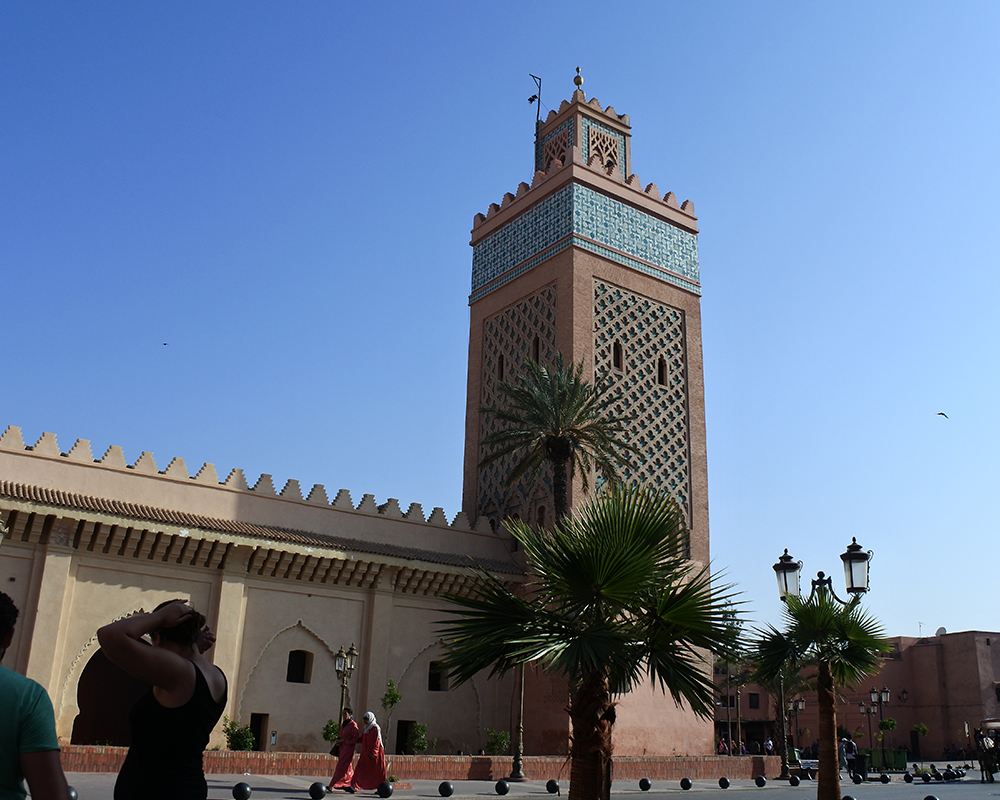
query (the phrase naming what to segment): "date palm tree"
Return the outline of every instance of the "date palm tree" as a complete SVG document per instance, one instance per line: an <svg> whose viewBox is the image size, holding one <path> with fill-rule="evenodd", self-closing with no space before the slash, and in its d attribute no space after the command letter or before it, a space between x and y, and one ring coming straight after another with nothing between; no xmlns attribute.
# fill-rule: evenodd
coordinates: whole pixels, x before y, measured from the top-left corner
<svg viewBox="0 0 1000 800"><path fill-rule="evenodd" d="M443 623L442 633L447 651L445 662L453 679L459 684L488 669L491 675L502 675L521 665L535 663L570 680L571 759L570 800L595 800L609 797L615 704L612 695L628 691L648 679L703 718L713 718L714 690L703 652L725 652L728 646L726 623L732 597L730 588L716 585L707 568L696 569L686 558L686 534L683 516L669 496L640 488L610 487L546 531L537 531L517 519L504 524L526 553L529 575L523 591L516 591L485 571L479 574L477 590L466 597L452 597L454 618Z"/></svg>
<svg viewBox="0 0 1000 800"><path fill-rule="evenodd" d="M782 632L769 625L757 642L757 672L764 680L777 678L789 664L815 663L816 667L819 755L818 800L841 800L837 744L836 701L836 686L853 686L878 669L881 654L892 649L889 640L884 637L880 622L863 610L856 600L844 606L827 591L821 590L808 600L792 596L786 597L785 628Z"/></svg>
<svg viewBox="0 0 1000 800"><path fill-rule="evenodd" d="M566 364L560 352L553 367L525 359L525 373L513 381L501 381L497 387L505 402L501 407L484 408L480 411L502 423L502 427L481 439L484 448L492 450L479 464L485 466L508 455L515 455L515 465L505 479L506 486L514 485L523 478L533 481L547 463L552 469L554 509L556 518L562 520L568 513L568 482L579 471L582 476L584 490L588 490L590 473L594 469L606 482L615 483L619 478L617 464L637 449L625 441L625 420L614 415L610 407L614 398L607 393L605 386L597 387L582 379L583 364Z"/></svg>

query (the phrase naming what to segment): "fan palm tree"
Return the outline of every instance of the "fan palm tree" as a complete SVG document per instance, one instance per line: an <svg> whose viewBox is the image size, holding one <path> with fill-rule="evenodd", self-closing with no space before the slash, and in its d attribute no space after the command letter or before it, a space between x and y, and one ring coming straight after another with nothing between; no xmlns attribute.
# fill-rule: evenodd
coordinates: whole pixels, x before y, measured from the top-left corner
<svg viewBox="0 0 1000 800"><path fill-rule="evenodd" d="M704 650L726 651L726 613L732 592L713 583L707 568L695 569L685 557L686 538L683 515L669 497L646 489L611 487L545 531L537 531L517 519L504 524L523 549L529 562L525 592L517 592L484 570L479 576L477 590L467 597L452 597L454 618L443 623L447 668L457 683L465 682L484 669L500 676L522 664L533 663L568 677L572 688L569 710L572 725L570 800L594 800L610 796L611 731L615 718L613 694L625 692L648 679L699 715L711 719L714 710L713 685L705 667Z"/></svg>
<svg viewBox="0 0 1000 800"><path fill-rule="evenodd" d="M856 600L844 606L830 592L821 590L813 597L807 600L792 596L786 597L785 630L780 632L771 625L764 631L757 643L758 674L765 680L778 677L789 664L812 662L816 665L819 755L818 800L840 800L835 686L854 686L878 669L881 654L892 649L889 640L884 637L880 623L861 608Z"/></svg>
<svg viewBox="0 0 1000 800"><path fill-rule="evenodd" d="M480 411L505 425L484 437L481 444L492 451L479 464L485 466L508 455L516 456L515 465L504 481L509 487L525 477L532 481L547 463L552 469L555 518L562 519L568 515L568 483L579 470L582 476L584 491L588 489L590 472L595 469L606 482L613 483L618 481L617 462L636 449L624 440L625 420L615 416L609 407L614 398L607 394L604 387L597 388L582 378L583 363L566 365L560 352L553 367L525 359L525 372L513 382L501 381L497 388L507 402L500 408L484 408Z"/></svg>

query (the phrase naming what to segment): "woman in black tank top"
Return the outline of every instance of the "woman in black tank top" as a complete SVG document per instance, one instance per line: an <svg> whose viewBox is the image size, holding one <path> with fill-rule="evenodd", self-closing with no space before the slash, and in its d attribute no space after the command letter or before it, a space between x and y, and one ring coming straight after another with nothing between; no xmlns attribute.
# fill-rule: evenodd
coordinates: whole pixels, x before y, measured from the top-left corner
<svg viewBox="0 0 1000 800"><path fill-rule="evenodd" d="M150 690L137 701L130 713L131 745L115 786L114 800L205 800L208 792L202 765L202 754L228 700L225 675L202 655L214 642L215 637L205 625L205 618L180 600L161 604L150 614L137 615L120 620L100 629L98 639L107 658L134 676L151 684ZM141 637L149 633L153 646L149 648Z"/></svg>

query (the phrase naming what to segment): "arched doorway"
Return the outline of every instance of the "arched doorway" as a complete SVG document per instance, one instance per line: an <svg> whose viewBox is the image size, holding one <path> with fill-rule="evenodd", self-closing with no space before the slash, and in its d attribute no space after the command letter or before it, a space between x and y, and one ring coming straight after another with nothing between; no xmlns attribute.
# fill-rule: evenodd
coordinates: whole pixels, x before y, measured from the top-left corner
<svg viewBox="0 0 1000 800"><path fill-rule="evenodd" d="M74 721L71 739L71 744L130 746L128 714L135 701L148 690L149 686L110 662L99 648L90 659L80 677L77 692L78 714Z"/></svg>

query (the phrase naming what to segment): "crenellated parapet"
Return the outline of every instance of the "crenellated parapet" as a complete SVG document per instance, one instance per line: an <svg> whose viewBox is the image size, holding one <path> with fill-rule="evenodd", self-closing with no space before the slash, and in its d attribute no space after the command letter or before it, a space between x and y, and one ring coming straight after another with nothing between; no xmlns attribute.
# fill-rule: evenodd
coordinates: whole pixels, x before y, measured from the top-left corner
<svg viewBox="0 0 1000 800"><path fill-rule="evenodd" d="M656 183L651 182L643 186L642 180L634 173L624 178L617 164L607 167L601 163L599 155L594 154L584 163L582 148L571 146L567 149L565 157L553 160L547 171L537 170L530 185L524 182L520 183L514 193L507 192L499 203L491 203L486 212L475 214L473 220L473 237L478 228L507 209L511 209L514 213L533 204L535 200L548 194L547 185L571 164L584 168L597 175L605 176L633 191L637 199L641 196L644 201L643 205L648 207L649 200L661 207L664 213L670 216L672 211L684 216L687 227L696 227L697 220L693 202L689 199L679 203L673 191L662 195Z"/></svg>
<svg viewBox="0 0 1000 800"><path fill-rule="evenodd" d="M298 480L288 479L279 492L270 474L261 474L251 485L240 468L231 469L222 480L213 463L205 462L193 475L182 457L174 457L160 470L152 452L144 450L137 459L129 463L121 446L113 445L106 448L100 458L95 458L89 439L77 439L67 451L63 452L54 433L45 432L31 445L26 445L20 427L11 425L0 436L0 451L23 454L36 458L54 460L149 477L170 484L199 485L254 497L266 497L281 501L330 508L403 520L461 531L492 533L487 519L481 519L474 528L461 510L449 521L444 509L436 506L429 515L425 515L421 504L412 502L404 514L397 499L391 498L378 505L373 494L364 494L358 503L354 504L349 489L339 489L332 498L322 484L316 484L305 494Z"/></svg>

